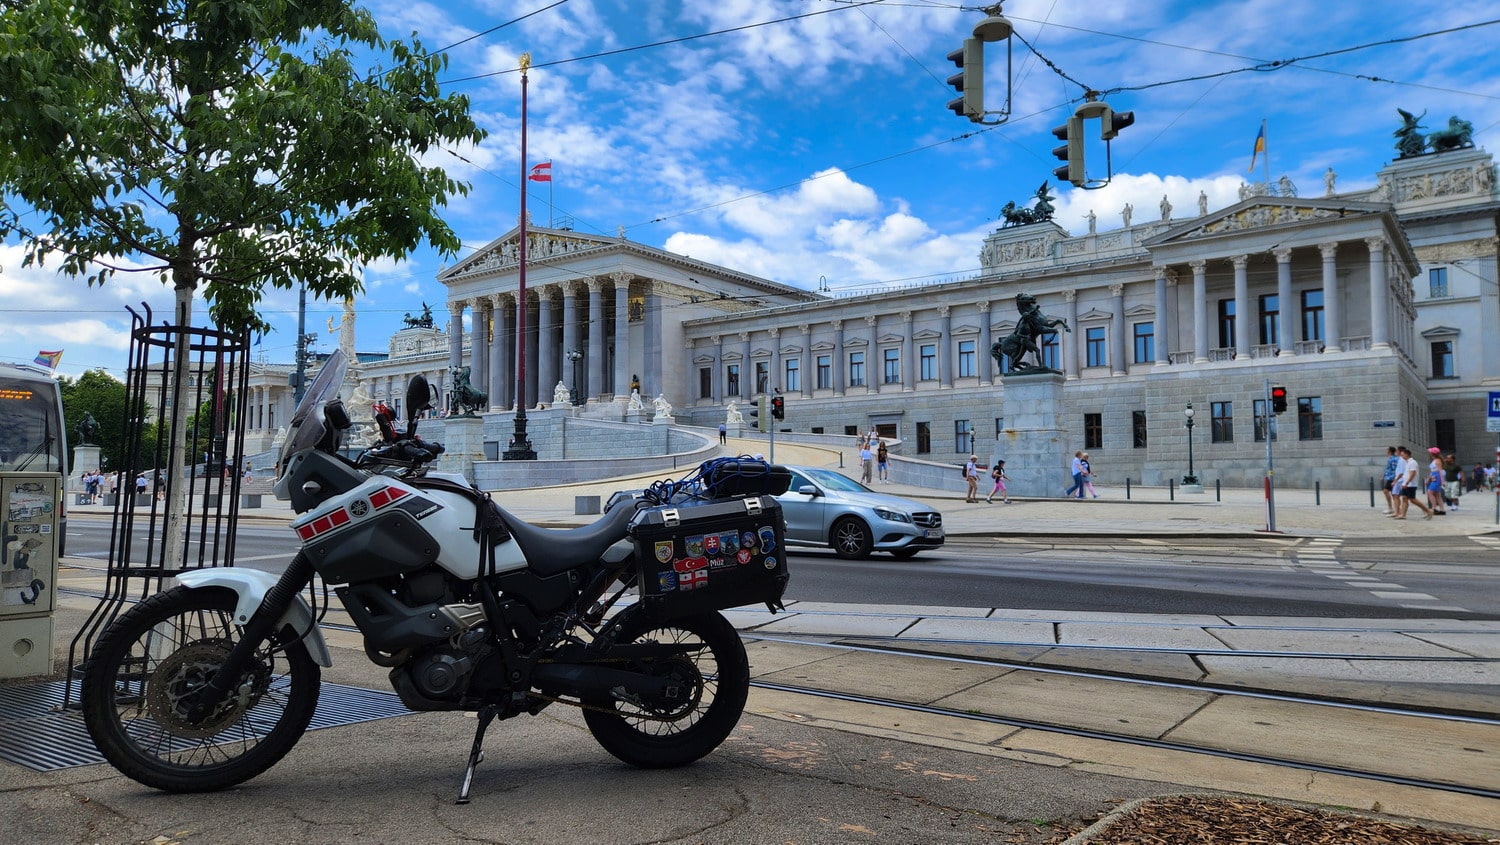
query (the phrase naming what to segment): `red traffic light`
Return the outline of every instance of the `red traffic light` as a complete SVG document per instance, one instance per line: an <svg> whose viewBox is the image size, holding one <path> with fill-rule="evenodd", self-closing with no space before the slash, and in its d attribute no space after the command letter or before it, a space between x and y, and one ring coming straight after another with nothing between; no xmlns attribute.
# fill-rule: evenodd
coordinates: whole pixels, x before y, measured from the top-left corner
<svg viewBox="0 0 1500 845"><path fill-rule="evenodd" d="M1286 411L1288 406L1287 401L1288 397L1287 390L1284 386L1271 386L1271 393L1272 409L1273 413L1280 413Z"/></svg>

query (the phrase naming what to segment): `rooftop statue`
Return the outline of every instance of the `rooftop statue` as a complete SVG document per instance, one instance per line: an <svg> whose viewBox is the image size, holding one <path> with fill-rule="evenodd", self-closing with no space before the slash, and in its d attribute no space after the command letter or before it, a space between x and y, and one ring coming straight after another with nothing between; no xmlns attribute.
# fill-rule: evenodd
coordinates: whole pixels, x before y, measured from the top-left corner
<svg viewBox="0 0 1500 845"><path fill-rule="evenodd" d="M1473 146L1473 124L1456 116L1450 116L1447 129L1437 130L1429 134L1427 141L1432 152L1442 152L1465 148Z"/></svg>
<svg viewBox="0 0 1500 845"><path fill-rule="evenodd" d="M410 312L406 312L403 318L404 328L433 328L433 319L431 307L423 301L423 308L421 314L417 317L412 317Z"/></svg>
<svg viewBox="0 0 1500 845"><path fill-rule="evenodd" d="M1019 208L1014 201L1010 201L1002 208L1001 217L1005 220L1001 227L1007 227L1025 225L1052 220L1054 211L1053 198L1049 192L1049 184L1045 181L1033 196L1038 201L1033 208Z"/></svg>
<svg viewBox="0 0 1500 845"><path fill-rule="evenodd" d="M1405 110L1397 108L1398 113L1402 116L1403 126L1393 132L1393 136L1397 139L1395 145L1400 154L1400 158L1414 157L1422 154L1426 146L1426 139L1418 130L1424 128L1419 122L1426 112L1421 115L1415 116Z"/></svg>

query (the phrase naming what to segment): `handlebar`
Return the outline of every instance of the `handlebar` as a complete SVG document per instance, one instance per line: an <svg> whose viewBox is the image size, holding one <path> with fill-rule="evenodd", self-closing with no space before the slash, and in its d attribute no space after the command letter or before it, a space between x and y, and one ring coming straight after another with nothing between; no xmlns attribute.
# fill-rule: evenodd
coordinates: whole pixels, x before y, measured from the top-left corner
<svg viewBox="0 0 1500 845"><path fill-rule="evenodd" d="M394 442L373 447L362 452L356 462L357 467L372 464L379 464L408 467L415 469L436 459L445 452L445 447L441 443L413 438L404 438Z"/></svg>

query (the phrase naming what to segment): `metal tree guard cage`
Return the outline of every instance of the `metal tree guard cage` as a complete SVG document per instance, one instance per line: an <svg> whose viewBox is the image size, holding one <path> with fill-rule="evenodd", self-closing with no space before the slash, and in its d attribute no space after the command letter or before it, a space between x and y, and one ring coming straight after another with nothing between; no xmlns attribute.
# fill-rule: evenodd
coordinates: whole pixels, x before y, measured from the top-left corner
<svg viewBox="0 0 1500 845"><path fill-rule="evenodd" d="M103 598L73 639L69 651L69 688L64 697L64 707L70 702L71 688L97 637L127 605L161 592L167 580L187 570L233 566L238 516L250 356L249 333L176 325L151 325L152 310L142 302L143 315L128 307L132 321L126 382L127 416L123 441L127 448L114 508ZM181 451L170 448L176 441L185 444Z"/></svg>

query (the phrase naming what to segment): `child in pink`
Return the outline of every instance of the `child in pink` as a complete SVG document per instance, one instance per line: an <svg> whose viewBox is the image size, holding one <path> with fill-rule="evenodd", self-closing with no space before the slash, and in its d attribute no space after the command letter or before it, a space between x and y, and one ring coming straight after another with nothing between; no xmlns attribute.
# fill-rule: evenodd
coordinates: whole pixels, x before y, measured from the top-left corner
<svg viewBox="0 0 1500 845"><path fill-rule="evenodd" d="M1000 493L1003 499L1003 503L1010 503L1007 492L1006 477L1004 470L1005 461L999 459L991 472L992 479L994 480L994 488L986 498L987 503L992 503L993 497L996 493Z"/></svg>

